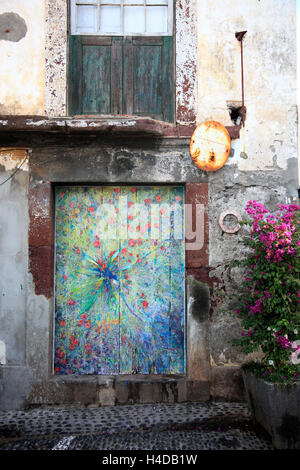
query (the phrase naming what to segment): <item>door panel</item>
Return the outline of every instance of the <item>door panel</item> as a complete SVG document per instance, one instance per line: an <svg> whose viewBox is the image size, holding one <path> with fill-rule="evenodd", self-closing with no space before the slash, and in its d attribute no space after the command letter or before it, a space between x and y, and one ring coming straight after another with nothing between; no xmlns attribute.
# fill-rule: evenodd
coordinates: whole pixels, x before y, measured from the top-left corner
<svg viewBox="0 0 300 470"><path fill-rule="evenodd" d="M174 374L183 373L185 369L184 338L185 310L184 285L184 253L183 212L184 196L182 187L77 187L56 187L56 257L55 336L54 370L56 374Z"/></svg>

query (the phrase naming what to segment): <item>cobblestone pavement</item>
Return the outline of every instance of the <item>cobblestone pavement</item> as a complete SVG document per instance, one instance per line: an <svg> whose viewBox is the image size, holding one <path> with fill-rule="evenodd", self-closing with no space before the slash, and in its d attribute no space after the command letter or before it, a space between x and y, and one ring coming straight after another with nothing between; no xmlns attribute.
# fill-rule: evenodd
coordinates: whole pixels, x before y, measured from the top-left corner
<svg viewBox="0 0 300 470"><path fill-rule="evenodd" d="M0 412L0 450L178 450L216 450L220 449L245 450L273 450L270 437L259 426L254 426L246 405L242 403L222 403L206 402L200 403L113 406L98 408L65 408L57 407L35 408L25 411Z"/></svg>

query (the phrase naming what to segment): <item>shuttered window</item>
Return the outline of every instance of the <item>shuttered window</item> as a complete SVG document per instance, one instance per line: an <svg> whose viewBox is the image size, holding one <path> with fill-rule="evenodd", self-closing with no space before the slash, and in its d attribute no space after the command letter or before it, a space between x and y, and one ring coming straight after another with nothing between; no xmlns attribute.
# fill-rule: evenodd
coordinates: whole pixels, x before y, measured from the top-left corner
<svg viewBox="0 0 300 470"><path fill-rule="evenodd" d="M110 5L97 0L85 4L78 2L74 3L72 11L71 34L69 38L69 91L68 95L70 115L115 115L126 114L151 117L157 119L170 122L174 121L174 69L173 38L170 34L170 1L165 0L151 4L149 0L142 0L141 5L126 4L125 0ZM126 8L143 8L143 14L141 18L141 33L134 32L135 24L138 18L136 10L126 14ZM113 9L120 8L120 25L116 16L103 14L103 7ZM104 35L104 31L115 30L114 35Z"/></svg>

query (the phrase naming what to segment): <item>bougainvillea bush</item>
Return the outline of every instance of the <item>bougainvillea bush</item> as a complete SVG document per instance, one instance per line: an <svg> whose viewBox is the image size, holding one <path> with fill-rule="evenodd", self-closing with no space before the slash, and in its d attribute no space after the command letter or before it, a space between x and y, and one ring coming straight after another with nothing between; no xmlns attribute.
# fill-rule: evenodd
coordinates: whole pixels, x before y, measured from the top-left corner
<svg viewBox="0 0 300 470"><path fill-rule="evenodd" d="M236 314L241 320L242 330L240 339L234 340L234 344L241 346L243 352L247 354L256 351L261 351L263 355L261 361L246 364L242 367L269 381L287 383L298 381L300 377L300 314L299 310L300 292L299 272L300 268L300 232L299 228L300 214L300 207L294 204L288 205L278 204L279 209L275 214L271 214L263 205L255 201L248 201L246 211L252 220L241 223L250 226L250 234L243 240L249 250L247 257L237 264L245 266L247 272L243 284L245 294L240 297Z"/></svg>

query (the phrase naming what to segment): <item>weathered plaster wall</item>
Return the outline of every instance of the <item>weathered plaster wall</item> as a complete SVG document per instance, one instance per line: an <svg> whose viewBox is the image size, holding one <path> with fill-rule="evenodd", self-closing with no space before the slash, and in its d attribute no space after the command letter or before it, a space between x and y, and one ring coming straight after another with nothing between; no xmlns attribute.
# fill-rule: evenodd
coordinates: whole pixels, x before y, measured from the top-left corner
<svg viewBox="0 0 300 470"><path fill-rule="evenodd" d="M238 296L240 291L241 280L245 275L241 268L232 267L232 260L242 258L245 254L245 248L242 243L243 236L248 232L244 226L236 234L230 234L223 232L218 222L220 214L225 210L235 210L239 212L242 218L246 219L244 210L248 200L258 200L272 211L276 209L278 202L285 202L288 194L287 185L287 173L283 170L276 168L267 172L257 171L249 172L240 172L237 167L227 166L209 177L209 203L210 225L209 260L209 283L212 289L212 301L213 307L210 320L210 355L213 395L223 397L229 393L234 374L238 374L240 364L250 359L244 356L237 347L232 346L232 339L240 336L240 325L235 313L236 306L234 301L230 300L230 296Z"/></svg>
<svg viewBox="0 0 300 470"><path fill-rule="evenodd" d="M209 277L208 282L212 289L212 306L210 325L210 351L212 395L218 397L226 396L239 370L239 366L245 359L238 349L232 346L231 340L240 335L239 321L230 314L235 311L234 304L223 296L238 292L243 274L239 269L230 266L233 259L241 258L244 254L242 239L246 229L242 228L237 234L224 233L218 223L219 215L226 210L237 210L244 219L247 200L257 200L273 211L279 202L285 203L297 197L297 118L296 95L296 25L295 20L296 2L292 0L250 0L245 3L237 0L213 1L197 1L198 27L198 101L197 122L213 119L227 125L231 123L228 108L229 103L241 104L241 55L240 44L234 36L237 31L248 31L243 40L245 100L246 112L245 132L241 131L241 138L232 142L232 155L222 169L209 175Z"/></svg>
<svg viewBox="0 0 300 470"><path fill-rule="evenodd" d="M29 391L30 373L26 361L27 299L28 277L28 204L27 196L28 186L28 168L26 163L22 165L23 169L16 173L14 177L9 179L14 170L26 157L27 153L26 149L6 150L0 149L0 262L1 266L0 285L0 341L2 353L0 359L0 409L6 409L10 407L18 407L23 405Z"/></svg>
<svg viewBox="0 0 300 470"><path fill-rule="evenodd" d="M297 158L296 124L297 120L296 97L296 0L250 0L244 3L237 0L226 0L221 3L217 0L202 0L197 2L198 12L198 102L197 122L212 119L227 125L231 122L227 107L228 102L241 102L241 63L240 44L235 37L235 32L248 31L243 40L244 63L245 104L247 111L244 142L236 144L235 158L230 162L238 165L239 169L244 171L269 170L272 166L287 169L289 158ZM248 158L244 159L240 157L240 152L245 148Z"/></svg>
<svg viewBox="0 0 300 470"><path fill-rule="evenodd" d="M0 389L1 393L0 408L19 406L26 400L36 404L47 403L111 404L116 403L199 400L212 398L243 399L239 365L244 358L231 344L231 338L239 333L239 323L229 314L235 307L229 302L219 302L224 292L229 293L238 289L241 273L230 268L231 258L243 256L242 231L232 235L223 233L218 223L219 214L227 209L236 209L242 213L248 199L256 199L273 209L277 203L295 195L297 186L295 82L295 43L294 0L276 1L267 0L242 2L231 0L220 2L208 0L177 0L176 46L177 50L177 121L183 125L213 119L225 125L231 124L226 103L241 100L239 44L234 35L236 31L248 29L244 44L245 74L245 92L247 112L245 138L233 141L233 155L222 169L207 175L192 164L189 154L189 139L168 138L162 139L111 138L106 141L96 128L94 133L80 134L69 124L69 131L59 136L59 127L66 124L59 121L55 132L47 134L40 129L16 133L12 127L5 130L6 139L1 135L3 145L26 145L34 150L30 158L30 184L25 166L7 184L0 186L1 208L0 223L5 236L0 237L1 261L6 267L0 301L3 334L0 338ZM56 182L97 183L181 183L186 185L187 200L205 204L205 247L201 253L187 253L186 261L187 287L187 340L189 360L187 378L143 381L138 376L131 380L96 377L58 378L52 376L53 276L53 222L51 184ZM18 14L24 17L28 31L18 42L0 40L0 47L12 53L4 63L11 62L15 74L5 69L11 85L3 87L10 107L0 111L20 114L37 113L63 117L66 113L66 0L47 0L45 71L35 63L43 48L35 48L35 56L30 63L33 73L25 88L32 87L39 97L40 108L17 84L17 57L29 74L24 58L28 52L20 48L34 27L42 40L42 27L29 4L19 1L9 2L4 0L0 5L19 5ZM0 157L0 182L10 175L20 160L20 153L3 151ZM45 99L43 85L36 86L36 69L43 70L38 79L46 82ZM31 14L27 19L21 7ZM198 33L198 51L194 48ZM246 159L241 156L245 144ZM37 13L42 15L41 1ZM78 126L88 126L83 120Z"/></svg>
<svg viewBox="0 0 300 470"><path fill-rule="evenodd" d="M45 16L44 0L31 0L29 3L22 0L2 0L0 3L0 53L1 57L0 78L1 85L0 90L0 114L44 114L44 109L45 58L44 51Z"/></svg>

